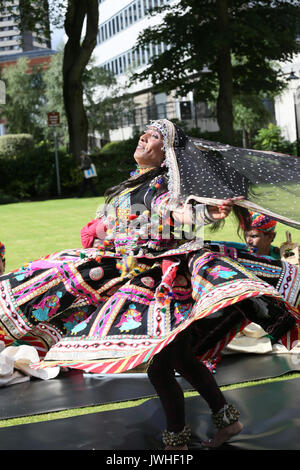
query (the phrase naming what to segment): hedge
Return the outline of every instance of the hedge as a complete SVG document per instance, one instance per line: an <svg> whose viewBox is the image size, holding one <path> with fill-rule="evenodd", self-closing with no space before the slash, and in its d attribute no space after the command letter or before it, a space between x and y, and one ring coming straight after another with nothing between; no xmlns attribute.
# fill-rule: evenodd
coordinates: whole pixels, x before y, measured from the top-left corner
<svg viewBox="0 0 300 470"><path fill-rule="evenodd" d="M30 151L34 148L34 140L32 135L28 134L7 134L0 137L0 159L5 159L8 157L12 157L23 152Z"/></svg>

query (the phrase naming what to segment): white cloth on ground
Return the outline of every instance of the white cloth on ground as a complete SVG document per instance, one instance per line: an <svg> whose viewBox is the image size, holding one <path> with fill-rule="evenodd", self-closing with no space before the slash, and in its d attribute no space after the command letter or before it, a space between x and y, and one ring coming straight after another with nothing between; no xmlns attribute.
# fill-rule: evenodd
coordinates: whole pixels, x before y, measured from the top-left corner
<svg viewBox="0 0 300 470"><path fill-rule="evenodd" d="M222 354L252 353L259 354L266 354L270 353L279 354L300 354L300 341L296 342L292 349L288 350L284 345L280 343L276 343L272 344L271 340L261 326L252 322L227 345Z"/></svg>
<svg viewBox="0 0 300 470"><path fill-rule="evenodd" d="M25 345L4 347L4 343L0 341L0 387L11 385L22 382L29 381L31 377L33 377L44 380L48 380L57 376L61 368L57 367L46 369L36 370L29 366L40 361L40 359L37 351L33 346Z"/></svg>

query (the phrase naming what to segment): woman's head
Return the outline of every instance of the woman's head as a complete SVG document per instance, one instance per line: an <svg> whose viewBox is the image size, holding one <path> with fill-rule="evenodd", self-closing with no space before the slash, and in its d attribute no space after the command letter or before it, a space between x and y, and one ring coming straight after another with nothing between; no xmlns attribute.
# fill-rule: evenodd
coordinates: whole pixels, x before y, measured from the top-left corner
<svg viewBox="0 0 300 470"><path fill-rule="evenodd" d="M139 141L134 154L134 158L139 166L142 168L156 168L160 167L165 158L164 145L163 135L157 127L153 126L149 126L144 133L140 136Z"/></svg>
<svg viewBox="0 0 300 470"><path fill-rule="evenodd" d="M108 203L116 196L126 189L131 187L150 182L155 178L161 175L165 175L164 184L161 185L161 191L167 190L166 183L168 168L164 163L166 155L166 149L173 143L174 132L175 126L169 121L164 119L162 120L152 121L140 137L138 144L134 153L134 157L140 169L146 168L151 170L144 173L138 174L119 184L106 190L105 194L106 198L106 203Z"/></svg>

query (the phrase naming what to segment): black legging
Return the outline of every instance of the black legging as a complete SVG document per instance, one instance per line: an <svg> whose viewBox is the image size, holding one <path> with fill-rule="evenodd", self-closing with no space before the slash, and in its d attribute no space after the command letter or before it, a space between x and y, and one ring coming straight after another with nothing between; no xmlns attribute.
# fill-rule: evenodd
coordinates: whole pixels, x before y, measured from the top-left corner
<svg viewBox="0 0 300 470"><path fill-rule="evenodd" d="M185 427L184 394L175 377L175 370L204 398L213 413L217 412L225 405L226 401L213 376L206 366L199 360L193 348L195 332L198 338L197 347L198 354L208 350L216 344L217 339L223 337L229 331L245 316L250 320L258 323L277 340L294 325L296 319L292 318L281 302L263 296L258 299L247 299L242 301L226 310L226 314L220 322L219 316L223 314L221 310L207 319L202 319L188 327L185 331L181 332L174 341L164 348L161 352L154 356L148 370L148 376L160 399L165 412L167 423L167 429L172 432L179 432ZM276 312L278 321L274 321L270 312ZM219 331L215 333L218 325Z"/></svg>
<svg viewBox="0 0 300 470"><path fill-rule="evenodd" d="M227 403L213 376L206 366L196 358L195 354L187 338L188 330L178 335L175 341L166 347L159 353L155 355L148 369L148 376L160 399L165 412L168 431L175 432L179 432L184 429L185 423L184 394L175 377L175 370L193 386L196 391L206 400L212 412L216 413Z"/></svg>

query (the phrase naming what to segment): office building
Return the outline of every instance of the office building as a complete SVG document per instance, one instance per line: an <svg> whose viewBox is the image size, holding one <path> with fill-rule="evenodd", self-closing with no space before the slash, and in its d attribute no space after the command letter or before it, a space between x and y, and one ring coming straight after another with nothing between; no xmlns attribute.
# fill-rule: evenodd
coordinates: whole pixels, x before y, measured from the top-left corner
<svg viewBox="0 0 300 470"><path fill-rule="evenodd" d="M14 54L19 54L23 52L41 49L51 49L50 41L42 38L39 38L36 33L28 31L21 32L15 19L11 12L3 8L0 12L0 58L2 56ZM16 5L13 7L16 13L18 13L18 3L16 0Z"/></svg>
<svg viewBox="0 0 300 470"><path fill-rule="evenodd" d="M146 49L142 48L136 51L135 48L138 36L145 28L159 24L162 18L162 13L154 16L149 16L149 10L155 7L174 3L178 0L99 0L99 29L96 47L94 53L96 64L112 72L117 79L119 84L125 85L128 80L129 73L134 70L139 72L146 66L153 55L163 52L168 46L163 42L155 46L151 44ZM127 91L132 95L134 102L134 109L127 113L123 113L118 129L111 129L111 139L114 140L131 137L133 130L141 130L151 119L165 118L183 120L191 127L200 127L204 130L217 130L216 120L211 117L211 112L205 104L194 105L192 93L185 97L175 97L175 93L168 96L164 93L153 93L150 80L131 85Z"/></svg>

